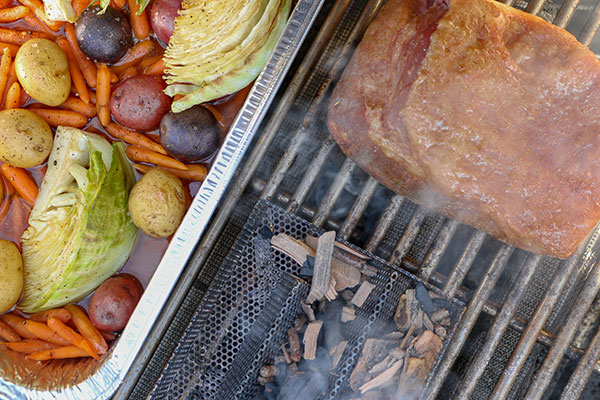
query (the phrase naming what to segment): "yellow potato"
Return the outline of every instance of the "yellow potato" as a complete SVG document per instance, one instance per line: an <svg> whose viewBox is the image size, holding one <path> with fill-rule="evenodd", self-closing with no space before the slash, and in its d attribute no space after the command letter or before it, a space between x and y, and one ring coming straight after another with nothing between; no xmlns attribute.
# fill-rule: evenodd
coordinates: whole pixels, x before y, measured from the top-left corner
<svg viewBox="0 0 600 400"><path fill-rule="evenodd" d="M184 188L179 178L164 170L153 168L146 173L133 187L129 199L129 210L132 220L136 226L149 236L158 237L166 237L172 235L178 227L186 211Z"/></svg>
<svg viewBox="0 0 600 400"><path fill-rule="evenodd" d="M53 137L52 132L49 126L42 118L30 111L23 109L0 110L0 160L17 167L27 168L36 166L42 164L46 159L50 153L53 142Z"/></svg>
<svg viewBox="0 0 600 400"><path fill-rule="evenodd" d="M51 106L57 106L63 103L67 98L70 92L71 80L69 71L67 58L64 52L58 45L51 41L46 39L31 39L23 44L18 51L15 58L15 70L19 81L26 92L33 98L41 103Z"/></svg>
<svg viewBox="0 0 600 400"><path fill-rule="evenodd" d="M9 241L4 240L0 240L0 313L3 313L11 309L17 302L21 295L23 287L23 263L21 254L15 244Z"/></svg>

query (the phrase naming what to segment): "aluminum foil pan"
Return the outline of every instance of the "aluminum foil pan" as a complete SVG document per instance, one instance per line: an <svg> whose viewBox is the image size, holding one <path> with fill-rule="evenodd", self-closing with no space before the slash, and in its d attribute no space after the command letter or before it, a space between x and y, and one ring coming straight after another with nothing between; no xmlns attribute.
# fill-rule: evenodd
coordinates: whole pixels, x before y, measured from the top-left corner
<svg viewBox="0 0 600 400"><path fill-rule="evenodd" d="M296 3L285 30L267 64L257 79L244 104L228 133L220 150L215 158L213 165L167 249L128 324L109 352L98 362L91 359L71 360L55 360L43 363L27 361L20 355L8 350L0 352L0 399L71 399L75 400L90 399L105 399L112 396L125 377L200 238L265 114L324 0L301 0Z"/></svg>

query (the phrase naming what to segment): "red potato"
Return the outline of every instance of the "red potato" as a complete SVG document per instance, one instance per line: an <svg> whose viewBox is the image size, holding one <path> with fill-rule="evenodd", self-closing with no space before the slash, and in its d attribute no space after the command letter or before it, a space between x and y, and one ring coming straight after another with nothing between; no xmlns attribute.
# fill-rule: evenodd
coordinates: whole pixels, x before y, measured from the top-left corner
<svg viewBox="0 0 600 400"><path fill-rule="evenodd" d="M156 0L151 9L151 22L152 28L156 35L163 43L167 44L173 32L174 26L174 20L177 16L177 12L181 6L182 0Z"/></svg>
<svg viewBox="0 0 600 400"><path fill-rule="evenodd" d="M162 92L167 87L163 80L159 77L147 75L136 75L122 82L113 89L110 101L110 110L115 120L125 127L139 131L150 131L158 128L163 115L169 111L171 103L171 99Z"/></svg>
<svg viewBox="0 0 600 400"><path fill-rule="evenodd" d="M99 330L104 331L114 332L122 330L126 325L138 302L143 292L143 288L140 282L135 276L128 274L118 274L108 279L96 290L91 299L89 307L89 316L91 321Z"/></svg>

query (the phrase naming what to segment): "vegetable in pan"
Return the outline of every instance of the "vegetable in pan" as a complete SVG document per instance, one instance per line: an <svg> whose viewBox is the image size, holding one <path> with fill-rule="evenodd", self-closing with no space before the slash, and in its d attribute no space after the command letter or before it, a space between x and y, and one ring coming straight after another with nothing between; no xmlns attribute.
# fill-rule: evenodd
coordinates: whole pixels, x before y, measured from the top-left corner
<svg viewBox="0 0 600 400"><path fill-rule="evenodd" d="M125 157L122 143L117 143L112 146L103 137L68 127L58 127L45 178L29 220L29 226L22 238L25 273L24 297L18 307L25 312L35 312L71 303L85 297L106 279L120 269L127 259L136 239L137 231L126 212L130 189L136 181L131 166Z"/></svg>

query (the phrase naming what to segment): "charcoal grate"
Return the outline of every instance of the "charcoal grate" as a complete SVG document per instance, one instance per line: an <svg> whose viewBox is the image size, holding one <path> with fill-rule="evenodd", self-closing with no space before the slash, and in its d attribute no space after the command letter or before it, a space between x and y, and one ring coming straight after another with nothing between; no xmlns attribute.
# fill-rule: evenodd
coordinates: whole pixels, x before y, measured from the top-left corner
<svg viewBox="0 0 600 400"><path fill-rule="evenodd" d="M151 395L152 399L253 399L258 389L256 381L260 367L266 362L272 361L278 351L287 330L301 311L300 303L308 293L309 285L295 276L299 274L300 267L290 257L270 247L270 236L283 232L297 238L323 233L320 229L302 219L279 208L266 201L260 201L255 208L186 330L183 337ZM372 334L377 333L379 327L392 318L401 295L409 288L415 288L421 280L377 258L373 258L370 263L378 272L371 280L375 287L373 294L357 312L357 319L349 323L345 335L349 343L337 368L329 375L328 399L337 398L349 390L347 381L366 339ZM457 320L464 308L464 304L445 298L453 321ZM454 327L450 326L445 343L451 338ZM425 283L428 289L442 295L439 290Z"/></svg>

